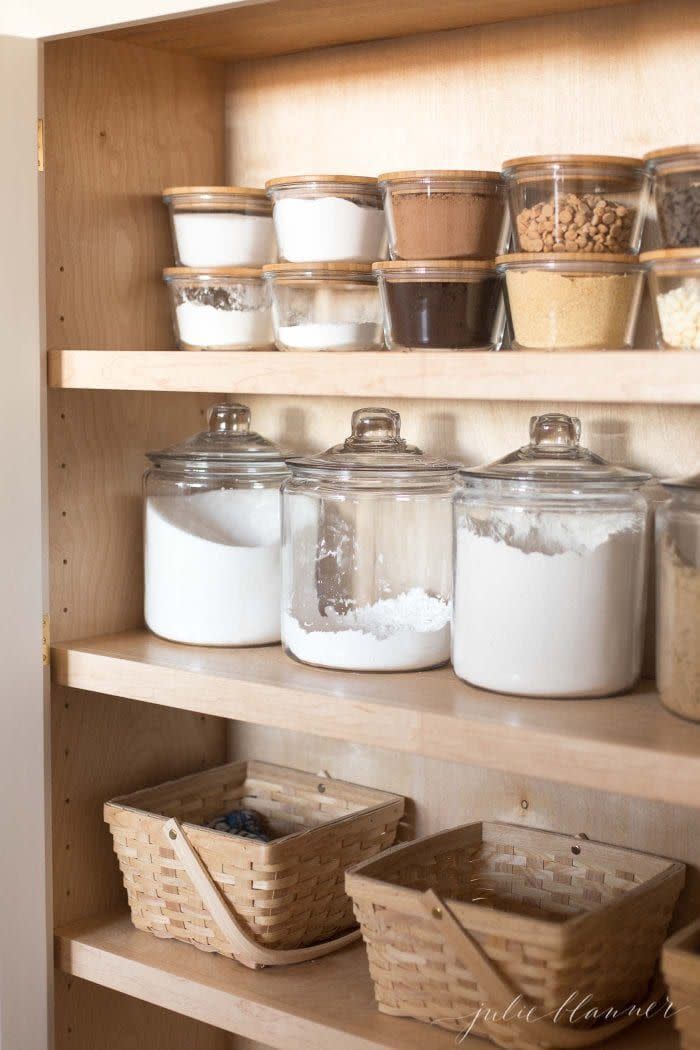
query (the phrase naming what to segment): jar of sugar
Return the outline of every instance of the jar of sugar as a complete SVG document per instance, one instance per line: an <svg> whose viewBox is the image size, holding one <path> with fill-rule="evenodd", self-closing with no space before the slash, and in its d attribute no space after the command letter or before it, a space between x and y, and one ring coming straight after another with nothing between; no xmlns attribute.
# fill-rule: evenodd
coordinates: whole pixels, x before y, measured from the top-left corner
<svg viewBox="0 0 700 1050"><path fill-rule="evenodd" d="M386 256L386 233L382 200L377 180L371 177L335 175L306 175L271 179L265 185L273 204L273 216L280 260L291 262L353 261L371 263Z"/></svg>
<svg viewBox="0 0 700 1050"><path fill-rule="evenodd" d="M646 589L648 520L647 502L639 489L650 475L610 464L580 445L580 420L554 413L531 418L530 443L490 465L460 471L460 485L455 500L455 601L452 660L457 675L474 686L503 693L540 697L601 697L623 692L635 685L641 670Z"/></svg>
<svg viewBox="0 0 700 1050"><path fill-rule="evenodd" d="M321 454L288 460L292 474L283 484L283 593L282 640L288 654L308 664L354 671L405 671L437 666L449 660L452 607L452 503L457 466L429 456L400 437L400 414L387 408L365 408L352 413L352 434L342 443Z"/></svg>
<svg viewBox="0 0 700 1050"><path fill-rule="evenodd" d="M258 267L275 259L276 251L271 202L264 190L239 187L221 187L192 186L167 188L163 192L163 199L169 209L175 258L177 266L194 267Z"/></svg>
<svg viewBox="0 0 700 1050"><path fill-rule="evenodd" d="M243 404L215 404L208 411L208 429L175 446L147 454L152 463L144 478L145 622L152 632L171 641L208 646L247 646L268 644L280 641L280 486L288 473L280 447L250 429L250 410Z"/></svg>
<svg viewBox="0 0 700 1050"><path fill-rule="evenodd" d="M169 291L174 334L179 348L183 350L261 350L274 348L270 297L261 269L221 267L171 267L164 270L163 277Z"/></svg>

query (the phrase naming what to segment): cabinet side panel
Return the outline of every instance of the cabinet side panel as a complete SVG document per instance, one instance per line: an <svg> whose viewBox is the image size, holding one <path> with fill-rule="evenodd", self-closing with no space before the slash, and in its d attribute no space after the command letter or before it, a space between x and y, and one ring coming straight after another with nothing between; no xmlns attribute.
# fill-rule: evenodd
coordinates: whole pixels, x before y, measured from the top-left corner
<svg viewBox="0 0 700 1050"><path fill-rule="evenodd" d="M167 212L160 195L167 185L222 183L224 175L224 73L222 67L206 61L152 51L130 45L85 37L46 44L47 339L49 349L169 349L174 346L167 297L161 278L162 267L173 264Z"/></svg>

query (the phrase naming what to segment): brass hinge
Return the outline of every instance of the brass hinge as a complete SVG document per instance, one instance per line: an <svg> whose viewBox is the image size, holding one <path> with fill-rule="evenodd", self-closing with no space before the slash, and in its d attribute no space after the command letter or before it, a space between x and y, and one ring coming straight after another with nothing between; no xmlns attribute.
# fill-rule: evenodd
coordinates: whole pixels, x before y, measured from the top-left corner
<svg viewBox="0 0 700 1050"><path fill-rule="evenodd" d="M42 662L45 667L50 663L50 615L44 615L42 619Z"/></svg>
<svg viewBox="0 0 700 1050"><path fill-rule="evenodd" d="M39 118L37 122L37 155L38 169L41 173L45 170L44 157L44 122L42 118Z"/></svg>

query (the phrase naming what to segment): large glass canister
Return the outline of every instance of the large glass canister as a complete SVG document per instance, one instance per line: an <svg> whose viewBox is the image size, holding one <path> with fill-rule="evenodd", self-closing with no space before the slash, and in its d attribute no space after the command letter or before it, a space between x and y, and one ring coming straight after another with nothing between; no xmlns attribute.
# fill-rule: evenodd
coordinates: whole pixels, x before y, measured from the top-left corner
<svg viewBox="0 0 700 1050"><path fill-rule="evenodd" d="M208 429L175 446L147 454L153 465L144 475L145 622L156 635L178 642L213 646L252 646L280 641L280 485L288 473L281 449L250 429L250 410L242 404L215 404L208 411Z"/></svg>
<svg viewBox="0 0 700 1050"><path fill-rule="evenodd" d="M636 684L641 668L646 589L648 509L640 488L650 475L611 465L580 445L580 421L568 416L554 413L531 418L529 444L490 465L460 471L461 485L455 500L455 580L452 660L456 674L472 685L502 693L541 697L598 697L621 693Z"/></svg>
<svg viewBox="0 0 700 1050"><path fill-rule="evenodd" d="M691 477L661 482L670 494L670 499L656 511L656 571L657 593L656 611L657 625L657 683L662 703L670 710L689 719L700 721L700 473Z"/></svg>
<svg viewBox="0 0 700 1050"><path fill-rule="evenodd" d="M355 671L406 671L438 666L449 659L452 610L452 499L457 466L429 456L400 437L400 415L388 408L364 408L353 413L351 437L320 455L288 460L293 475L283 484L283 585L282 641L288 654L308 664Z"/></svg>

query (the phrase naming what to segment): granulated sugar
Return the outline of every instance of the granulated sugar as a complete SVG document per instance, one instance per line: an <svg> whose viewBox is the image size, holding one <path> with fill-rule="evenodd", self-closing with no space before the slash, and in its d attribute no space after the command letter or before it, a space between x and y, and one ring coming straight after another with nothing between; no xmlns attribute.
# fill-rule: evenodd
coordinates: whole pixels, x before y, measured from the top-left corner
<svg viewBox="0 0 700 1050"><path fill-rule="evenodd" d="M188 347L206 349L264 348L273 344L270 308L238 309L216 306L194 300L185 300L176 306L176 316L180 342Z"/></svg>
<svg viewBox="0 0 700 1050"><path fill-rule="evenodd" d="M204 645L233 646L265 644L280 640L280 497L277 489L245 490L223 489L181 497L149 497L145 506L145 617L148 627L160 636L179 642Z"/></svg>
<svg viewBox="0 0 700 1050"><path fill-rule="evenodd" d="M452 660L457 674L468 682L493 691L538 696L600 696L614 694L634 685L641 667L645 564L645 540L640 517L630 512L586 514L572 512L500 510L486 513L473 509L458 530Z"/></svg>
<svg viewBox="0 0 700 1050"><path fill-rule="evenodd" d="M275 240L272 216L223 212L209 213L184 211L174 213L173 220L178 257L182 266L200 267L229 266L261 266L275 259Z"/></svg>
<svg viewBox="0 0 700 1050"><path fill-rule="evenodd" d="M291 262L352 261L372 262L382 257L385 238L384 212L382 208L364 206L344 198L328 196L315 199L283 198L274 203L274 219L280 258Z"/></svg>
<svg viewBox="0 0 700 1050"><path fill-rule="evenodd" d="M331 668L362 671L388 671L411 670L438 665L449 660L451 604L428 594L420 588L413 588L395 598L383 599L340 614L331 608L326 608L323 629L319 629L317 616L312 626L303 625L287 611L283 616L282 642L294 656L307 663Z"/></svg>
<svg viewBox="0 0 700 1050"><path fill-rule="evenodd" d="M281 326L278 333L279 341L286 349L301 350L361 350L378 349L383 347L383 332L382 325L368 322L308 323Z"/></svg>

